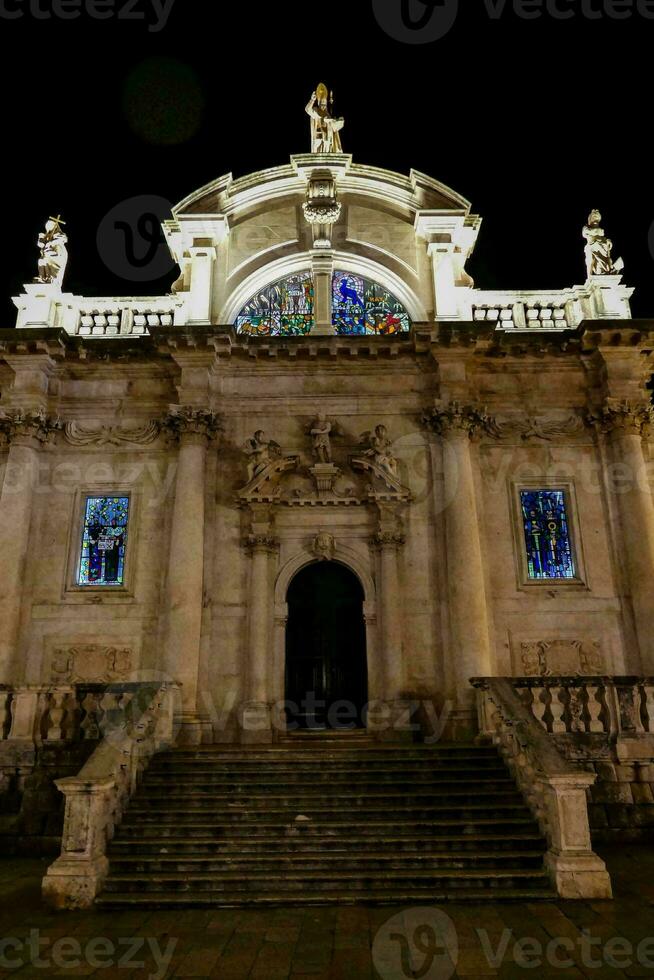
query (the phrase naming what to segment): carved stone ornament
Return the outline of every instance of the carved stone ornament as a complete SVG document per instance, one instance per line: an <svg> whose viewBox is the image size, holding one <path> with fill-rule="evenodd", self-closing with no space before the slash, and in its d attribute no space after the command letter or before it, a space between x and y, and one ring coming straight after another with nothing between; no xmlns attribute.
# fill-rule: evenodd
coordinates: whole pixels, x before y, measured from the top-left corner
<svg viewBox="0 0 654 980"><path fill-rule="evenodd" d="M437 401L434 407L423 415L423 423L438 435L445 436L458 433L472 437L478 434L486 434L496 438L500 434L496 421L487 412L485 408L481 408L471 405L462 405L458 402L454 401L448 404Z"/></svg>
<svg viewBox="0 0 654 980"><path fill-rule="evenodd" d="M278 443L268 439L263 430L259 430L243 445L243 452L248 461L248 483L239 493L239 500L243 503L271 503L278 499L281 492L280 479L285 473L297 470L300 460L299 456L295 455L284 456Z"/></svg>
<svg viewBox="0 0 654 980"><path fill-rule="evenodd" d="M585 251L588 278L595 276L618 275L624 271L624 263L622 259L612 260L613 243L605 234L604 230L601 226L602 216L598 210L593 210L589 216L587 225L583 229L583 236L587 243Z"/></svg>
<svg viewBox="0 0 654 980"><path fill-rule="evenodd" d="M58 419L51 419L43 411L29 412L16 411L0 415L0 430L9 443L21 437L34 439L41 443L45 443L51 440L54 434L63 428L63 423Z"/></svg>
<svg viewBox="0 0 654 980"><path fill-rule="evenodd" d="M37 244L39 251L38 274L34 281L38 283L54 285L61 290L68 260L68 254L67 247L68 239L62 227L65 223L60 216L50 217L46 223L44 232L39 235Z"/></svg>
<svg viewBox="0 0 654 980"><path fill-rule="evenodd" d="M578 415L570 414L565 416L541 416L535 417L523 416L496 420L497 434L503 438L519 437L524 442L535 440L550 441L580 434L584 431L584 420Z"/></svg>
<svg viewBox="0 0 654 980"><path fill-rule="evenodd" d="M392 443L388 436L386 426L379 424L372 432L364 433L361 438L362 444L362 453L350 458L351 467L356 471L363 472L373 477L373 481L368 490L370 497L376 499L384 498L405 501L411 500L411 492L401 484L399 473L399 463L392 451Z"/></svg>
<svg viewBox="0 0 654 980"><path fill-rule="evenodd" d="M81 448L92 446L100 448L109 447L118 447L122 445L150 445L159 437L161 426L160 422L153 421L141 426L129 427L117 425L101 425L94 427L88 427L76 422L68 422L65 427L65 438L71 445Z"/></svg>
<svg viewBox="0 0 654 980"><path fill-rule="evenodd" d="M133 651L129 648L97 645L91 644L56 649L52 656L50 670L50 679L52 683L107 683L127 679L133 668Z"/></svg>
<svg viewBox="0 0 654 980"><path fill-rule="evenodd" d="M540 641L522 641L520 652L521 668L525 676L580 676L601 675L607 670L600 643L596 640L583 640L553 639Z"/></svg>
<svg viewBox="0 0 654 980"><path fill-rule="evenodd" d="M316 537L313 543L313 552L320 560L327 561L333 561L335 556L336 548L336 542L334 536L330 533L322 530Z"/></svg>
<svg viewBox="0 0 654 980"><path fill-rule="evenodd" d="M342 205L337 199L336 185L334 177L329 170L314 170L310 177L307 194L307 200L303 206L305 218L311 225L330 226L337 222L341 215Z"/></svg>
<svg viewBox="0 0 654 980"><path fill-rule="evenodd" d="M641 435L646 428L654 422L654 407L649 404L638 403L608 399L599 412L589 413L586 419L587 424L604 433L620 430L628 434L634 434Z"/></svg>
<svg viewBox="0 0 654 980"><path fill-rule="evenodd" d="M178 438L184 435L201 435L211 439L216 438L223 430L223 421L220 415L208 409L199 409L188 406L173 406L164 421L163 426L174 436Z"/></svg>

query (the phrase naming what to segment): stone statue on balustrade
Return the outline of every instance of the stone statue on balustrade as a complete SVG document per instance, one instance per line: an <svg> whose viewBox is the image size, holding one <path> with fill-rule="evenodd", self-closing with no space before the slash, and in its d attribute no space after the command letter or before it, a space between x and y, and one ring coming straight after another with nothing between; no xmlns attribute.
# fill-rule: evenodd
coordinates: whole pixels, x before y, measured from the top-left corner
<svg viewBox="0 0 654 980"><path fill-rule="evenodd" d="M336 118L332 115L333 105L333 96L328 91L326 87L322 82L313 93L305 110L311 119L311 153L319 154L342 153L342 147L340 133L346 122L343 118Z"/></svg>
<svg viewBox="0 0 654 980"><path fill-rule="evenodd" d="M386 425L379 424L374 431L365 433L361 438L362 445L367 446L364 455L371 459L373 463L381 469L386 471L397 480L399 476L399 466L397 458L392 454L392 443L388 436Z"/></svg>
<svg viewBox="0 0 654 980"><path fill-rule="evenodd" d="M614 262L612 258L613 243L605 234L604 230L601 226L602 217L599 211L593 210L589 216L588 223L584 228L583 235L587 243L585 250L587 270L588 277L611 275L619 275L624 269L624 263L621 258Z"/></svg>
<svg viewBox="0 0 654 980"><path fill-rule="evenodd" d="M37 243L40 254L38 262L38 275L34 281L38 283L51 284L59 288L62 287L68 259L67 243L68 239L62 228L63 222L60 216L53 218L49 218L46 224L44 232L40 234Z"/></svg>

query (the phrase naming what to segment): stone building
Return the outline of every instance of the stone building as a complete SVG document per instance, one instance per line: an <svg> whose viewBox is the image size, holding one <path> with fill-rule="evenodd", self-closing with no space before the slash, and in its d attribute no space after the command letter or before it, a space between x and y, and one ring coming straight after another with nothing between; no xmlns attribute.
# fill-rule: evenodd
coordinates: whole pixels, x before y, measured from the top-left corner
<svg viewBox="0 0 654 980"><path fill-rule="evenodd" d="M273 743L288 729L366 727L377 739L468 738L478 730L472 677L520 678L549 692L533 709L550 733L609 732L615 712L631 707L635 735L654 730L654 612L654 505L649 479L653 322L632 319L628 289L595 211L585 227L587 276L583 284L552 291L486 291L465 271L482 223L464 197L421 172L402 175L355 161L337 148L330 115L313 110L320 152L293 156L288 164L236 179L228 174L185 198L165 224L166 239L182 273L169 295L157 298L74 296L63 289L67 242L59 219L52 219L41 243L40 276L17 299L17 328L1 331L0 680L7 692L0 722L32 732L38 697L50 698L50 724L64 723L66 693L76 686L161 679L181 684L180 743ZM630 687L619 698L603 679L630 675Z"/></svg>

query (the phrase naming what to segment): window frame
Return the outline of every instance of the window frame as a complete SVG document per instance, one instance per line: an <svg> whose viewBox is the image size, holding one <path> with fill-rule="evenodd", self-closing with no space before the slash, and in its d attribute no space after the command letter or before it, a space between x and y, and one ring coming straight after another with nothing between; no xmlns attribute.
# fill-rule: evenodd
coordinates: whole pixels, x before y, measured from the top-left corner
<svg viewBox="0 0 654 980"><path fill-rule="evenodd" d="M137 539L136 530L138 526L137 519L140 495L133 487L119 488L113 485L91 485L79 488L74 495L73 508L65 585L65 594L73 596L134 598L135 559ZM129 499L128 535L125 555L124 578L122 585L79 585L79 578L82 554L82 548L87 502L91 498L101 497L114 498L120 497Z"/></svg>
<svg viewBox="0 0 654 980"><path fill-rule="evenodd" d="M547 477L510 481L511 507L518 590L549 589L588 590L580 522L574 483L571 479L559 479ZM570 538L570 548L575 571L575 578L550 578L536 579L529 576L526 539L522 511L521 491L547 491L556 490L563 491Z"/></svg>

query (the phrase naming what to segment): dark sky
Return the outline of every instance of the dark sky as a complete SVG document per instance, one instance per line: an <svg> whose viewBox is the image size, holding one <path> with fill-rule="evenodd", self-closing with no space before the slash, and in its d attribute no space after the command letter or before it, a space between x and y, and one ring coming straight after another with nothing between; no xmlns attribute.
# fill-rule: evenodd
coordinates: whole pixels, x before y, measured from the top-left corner
<svg viewBox="0 0 654 980"><path fill-rule="evenodd" d="M635 286L634 315L654 315L654 261L647 238L654 219L650 136L654 22L635 13L625 21L608 17L609 0L557 0L574 18L524 20L508 0L501 18L490 18L483 0L459 0L459 16L446 36L429 44L406 44L388 36L376 21L371 0L272 3L259 0L176 0L166 28L152 33L145 21L120 19L38 20L30 10L30 2L48 11L57 0L0 0L0 8L25 14L11 21L0 16L5 228L2 279L3 326L14 325L12 297L36 272L35 240L46 216L61 211L67 222L70 256L66 290L85 295L144 295L167 292L175 276L139 284L122 279L103 262L95 243L103 217L120 202L138 195L156 194L173 203L226 171L239 175L288 161L289 154L309 150L305 103L321 78L335 90L337 111L347 118L343 147L358 161L408 173L412 167L438 178L468 198L485 220L471 270L480 288L562 288L585 280L581 227L595 206L626 265L626 283ZM129 0L152 21L152 0ZM115 0L115 12L128 13L127 0ZM587 18L588 5L603 16ZM403 0L384 0L391 8Z"/></svg>

